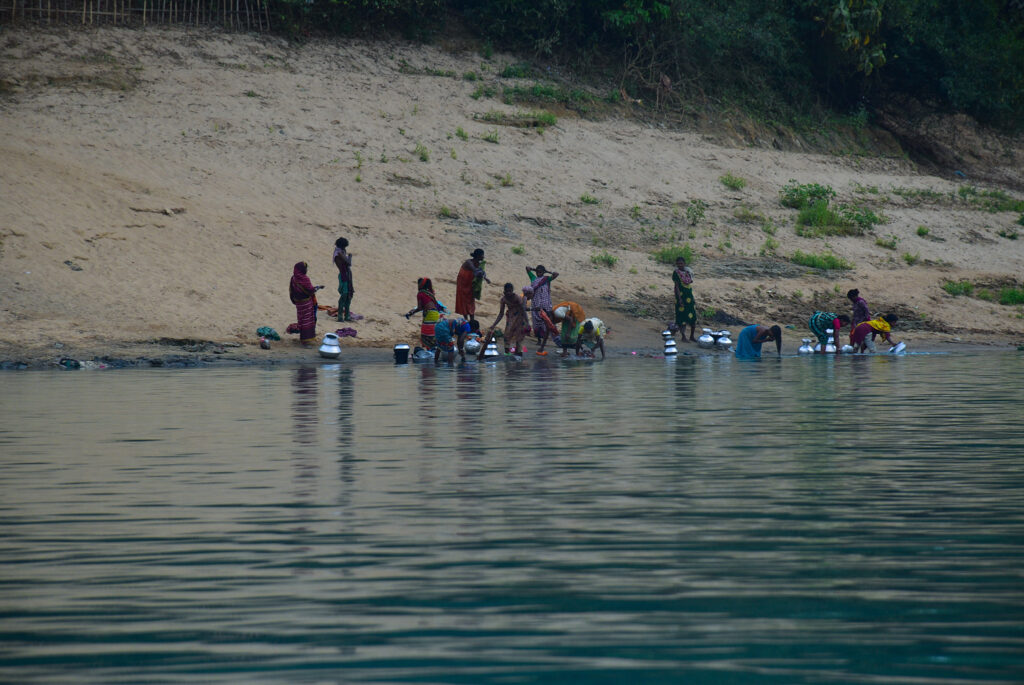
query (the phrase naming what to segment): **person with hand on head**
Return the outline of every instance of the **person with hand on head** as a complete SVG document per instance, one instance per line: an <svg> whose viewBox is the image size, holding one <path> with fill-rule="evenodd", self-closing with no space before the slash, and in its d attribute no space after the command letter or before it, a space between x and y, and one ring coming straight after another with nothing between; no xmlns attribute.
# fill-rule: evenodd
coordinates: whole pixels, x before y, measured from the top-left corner
<svg viewBox="0 0 1024 685"><path fill-rule="evenodd" d="M484 270L484 249L477 248L471 253L470 258L464 261L457 276L456 283L456 297L455 312L470 320L475 320L475 302L480 299L483 282L491 283Z"/></svg>
<svg viewBox="0 0 1024 685"><path fill-rule="evenodd" d="M738 337L734 354L739 359L756 359L761 358L761 352L762 344L766 342L775 341L778 355L781 356L782 336L781 327L777 325L769 327L753 324L742 329Z"/></svg>

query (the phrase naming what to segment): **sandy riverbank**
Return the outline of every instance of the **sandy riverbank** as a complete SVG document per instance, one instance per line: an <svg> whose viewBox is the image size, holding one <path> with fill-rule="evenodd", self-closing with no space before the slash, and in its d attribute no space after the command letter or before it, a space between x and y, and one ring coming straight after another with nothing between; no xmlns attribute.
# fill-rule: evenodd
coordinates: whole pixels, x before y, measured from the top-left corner
<svg viewBox="0 0 1024 685"><path fill-rule="evenodd" d="M355 258L358 346L387 349L399 340L415 342L417 326L399 315L413 306L416 277L432 276L442 301L454 303L454 278L462 260L475 246L486 249L493 287L485 290L481 318L494 317L501 282L525 285L525 265L541 263L561 273L552 296L577 301L611 325L616 349L652 347L671 312L670 268L651 259L653 250L684 242L694 249L695 295L704 320L727 318L794 325L791 344L798 345L807 316L816 309L846 310L845 289L858 286L875 311L897 311L904 320L899 335L921 349L979 343L990 349L1011 349L1024 341L1023 308L945 293L942 283L969 279L979 292L1024 284L1024 240L1010 239L1019 216L955 201L964 180L925 175L905 158L808 153L742 145L741 139L660 127L618 110L593 121L553 106L558 122L541 130L499 125L486 117L526 109L472 94L483 84L505 85L497 74L513 55L485 60L472 51L409 44L317 41L295 46L275 38L178 29L72 31L6 27L0 39L0 188L0 359L43 363L61 356L135 358L207 353L249 359L301 359L286 341L267 353L256 348L255 328L267 324L282 332L296 318L285 291L293 262L307 259L314 282L325 284L328 303L337 277L330 260L334 237L349 236ZM843 201L872 208L889 220L864 236L806 238L794 232L795 211L779 205L779 189L789 181L829 183ZM787 261L794 251L831 252L855 265L850 271L820 272ZM696 199L707 205L704 217L693 224L684 211ZM718 179L728 173L747 181L740 190L729 190Z"/></svg>

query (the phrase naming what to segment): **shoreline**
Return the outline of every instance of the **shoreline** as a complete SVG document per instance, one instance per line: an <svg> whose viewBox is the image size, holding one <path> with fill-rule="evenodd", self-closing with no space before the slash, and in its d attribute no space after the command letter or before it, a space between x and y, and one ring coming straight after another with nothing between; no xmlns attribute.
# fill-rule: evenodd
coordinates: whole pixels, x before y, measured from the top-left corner
<svg viewBox="0 0 1024 685"><path fill-rule="evenodd" d="M37 371L49 369L74 370L104 370L140 368L179 368L245 366L281 366L317 363L329 364L346 363L393 363L392 346L375 343L342 346L342 356L338 359L320 358L316 348L303 348L296 342L287 339L273 342L270 350L263 350L256 344L211 341L141 342L122 341L91 345L54 344L29 348L0 344L0 371ZM1004 336L969 341L950 339L928 341L922 336L909 335L899 339L908 342L908 353L945 354L1020 352L1024 347L1024 342ZM607 350L609 359L638 357L642 358L663 357L661 348L652 345L648 335L642 340L608 340ZM678 343L678 357L702 357L724 355L732 352L701 348L694 343ZM532 346L528 345L525 360L561 361L557 349L545 357L538 357L529 351ZM783 349L783 356L796 356L795 348L799 344L787 342ZM794 331L789 339L801 340ZM773 355L769 350L764 356L770 359ZM69 359L79 365L62 363Z"/></svg>

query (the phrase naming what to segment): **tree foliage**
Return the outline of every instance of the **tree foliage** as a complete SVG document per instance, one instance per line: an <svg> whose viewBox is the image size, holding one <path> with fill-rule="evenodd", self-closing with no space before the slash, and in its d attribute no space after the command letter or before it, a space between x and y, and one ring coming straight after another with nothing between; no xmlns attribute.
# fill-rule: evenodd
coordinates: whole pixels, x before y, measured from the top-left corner
<svg viewBox="0 0 1024 685"><path fill-rule="evenodd" d="M695 0L270 0L272 11L284 30L291 32L365 33L386 30L424 39L454 17L497 46L587 65L600 64L614 67L626 91L678 107L694 97L723 98L771 112L800 111L819 102L846 112L857 108L894 90L966 111L987 122L1010 128L1024 128L1024 2L1018 0Z"/></svg>

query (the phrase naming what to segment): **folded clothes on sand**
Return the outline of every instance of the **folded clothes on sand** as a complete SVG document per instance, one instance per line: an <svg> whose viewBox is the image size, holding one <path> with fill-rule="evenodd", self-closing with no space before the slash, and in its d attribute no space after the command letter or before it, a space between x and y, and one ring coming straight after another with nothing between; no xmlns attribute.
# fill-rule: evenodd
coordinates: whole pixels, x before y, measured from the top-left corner
<svg viewBox="0 0 1024 685"><path fill-rule="evenodd" d="M355 329L346 327L347 328L340 328L335 331L336 334L339 338L344 337L357 337L357 332Z"/></svg>
<svg viewBox="0 0 1024 685"><path fill-rule="evenodd" d="M267 326L262 326L257 329L256 333L258 337L265 338L272 340L281 340L280 336L274 328Z"/></svg>

